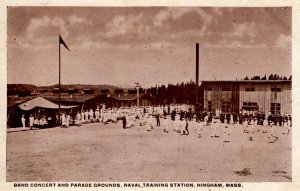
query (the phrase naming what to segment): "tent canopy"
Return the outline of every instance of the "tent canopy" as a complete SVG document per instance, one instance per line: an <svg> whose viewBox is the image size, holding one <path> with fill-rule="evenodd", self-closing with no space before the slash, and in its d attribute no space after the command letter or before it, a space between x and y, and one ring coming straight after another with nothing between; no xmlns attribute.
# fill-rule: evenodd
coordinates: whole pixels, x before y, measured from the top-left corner
<svg viewBox="0 0 300 191"><path fill-rule="evenodd" d="M31 110L37 107L40 108L55 109L59 109L59 105L48 100L42 97L37 97L35 98L34 98L21 104L19 104L20 109L24 110L26 111ZM63 109L67 109L77 107L75 106L65 106L61 105L62 110Z"/></svg>

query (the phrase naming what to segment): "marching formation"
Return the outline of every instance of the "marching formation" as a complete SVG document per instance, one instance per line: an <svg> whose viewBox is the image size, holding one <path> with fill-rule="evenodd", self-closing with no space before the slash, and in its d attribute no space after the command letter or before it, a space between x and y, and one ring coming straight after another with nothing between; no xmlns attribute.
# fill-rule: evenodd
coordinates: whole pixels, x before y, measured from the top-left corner
<svg viewBox="0 0 300 191"><path fill-rule="evenodd" d="M281 129L282 134L289 134L292 122L291 115L266 115L268 114L241 111L239 114L233 113L226 113L218 112L214 113L208 112L198 112L194 113L190 111L192 110L186 111L185 105L179 105L158 106L125 107L115 108L106 108L104 104L101 108L97 107L95 111L91 109L79 112L73 118L63 113L61 115L61 127L68 127L71 123L78 126L89 123L101 123L105 124L112 123L117 123L118 121L122 121L122 128L125 129L137 126L145 126L145 131L151 132L155 129L161 129L166 133L170 133L172 130L181 135L190 135L190 130L188 129L194 128L199 139L203 138L205 131L210 131L210 138L221 138L226 143L230 142L230 137L231 131L239 130L241 133L246 134L249 141L254 141L256 133L267 133L268 137L267 142L274 143L278 138L275 130L276 128ZM220 129L224 133L220 135Z"/></svg>

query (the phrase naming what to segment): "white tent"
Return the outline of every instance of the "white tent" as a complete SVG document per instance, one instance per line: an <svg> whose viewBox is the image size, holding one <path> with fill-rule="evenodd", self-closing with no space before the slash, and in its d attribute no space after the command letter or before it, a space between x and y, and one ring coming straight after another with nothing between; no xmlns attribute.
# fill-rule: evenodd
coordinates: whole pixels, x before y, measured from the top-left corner
<svg viewBox="0 0 300 191"><path fill-rule="evenodd" d="M21 104L19 104L20 109L24 110L26 111L31 110L37 107L40 108L55 109L59 109L59 105L48 100L42 97L38 97L32 99ZM67 109L77 107L75 106L67 106L61 105L60 107L63 109Z"/></svg>

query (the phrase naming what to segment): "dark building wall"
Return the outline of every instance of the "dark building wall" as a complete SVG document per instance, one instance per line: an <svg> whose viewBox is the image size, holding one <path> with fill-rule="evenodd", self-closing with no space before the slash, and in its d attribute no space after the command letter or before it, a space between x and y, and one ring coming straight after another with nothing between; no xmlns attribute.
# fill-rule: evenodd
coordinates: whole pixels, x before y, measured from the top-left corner
<svg viewBox="0 0 300 191"><path fill-rule="evenodd" d="M231 83L226 83L222 82L220 83L205 83L202 85L203 91L203 98L204 104L203 102L204 110L207 111L214 112L217 110L222 110L228 112L237 112L239 107L239 95L238 97L239 86L235 84Z"/></svg>
<svg viewBox="0 0 300 191"><path fill-rule="evenodd" d="M232 102L231 104L232 112L234 112L238 113L239 111L240 106L240 102L239 99L240 101L239 90L240 92L239 85L237 84L233 84L232 87Z"/></svg>

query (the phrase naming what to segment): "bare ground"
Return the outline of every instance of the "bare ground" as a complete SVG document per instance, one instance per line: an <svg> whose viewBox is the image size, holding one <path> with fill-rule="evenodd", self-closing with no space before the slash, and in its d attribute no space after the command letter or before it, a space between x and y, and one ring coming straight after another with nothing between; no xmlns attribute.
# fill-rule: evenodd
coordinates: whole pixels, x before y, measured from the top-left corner
<svg viewBox="0 0 300 191"><path fill-rule="evenodd" d="M57 128L7 133L7 181L66 181L125 182L129 181L156 182L187 181L191 182L222 181L227 182L231 181L238 182L291 182L292 173L291 154L291 135L282 135L283 127L277 127L275 131L279 139L274 143L268 143L268 133L255 132L252 142L247 139L248 134L242 133L242 128L238 124L230 128L230 143L223 143L223 130L220 123L217 131L220 138L210 138L210 127L204 129L202 138L197 138L197 132L194 121L190 123L190 135L182 136L171 130L168 134L163 132L163 127L158 127L148 133L145 126L135 126L126 130L122 129L122 123L118 123L105 125L98 123L86 124L80 127ZM236 172L245 168L250 168L251 174L244 176Z"/></svg>

